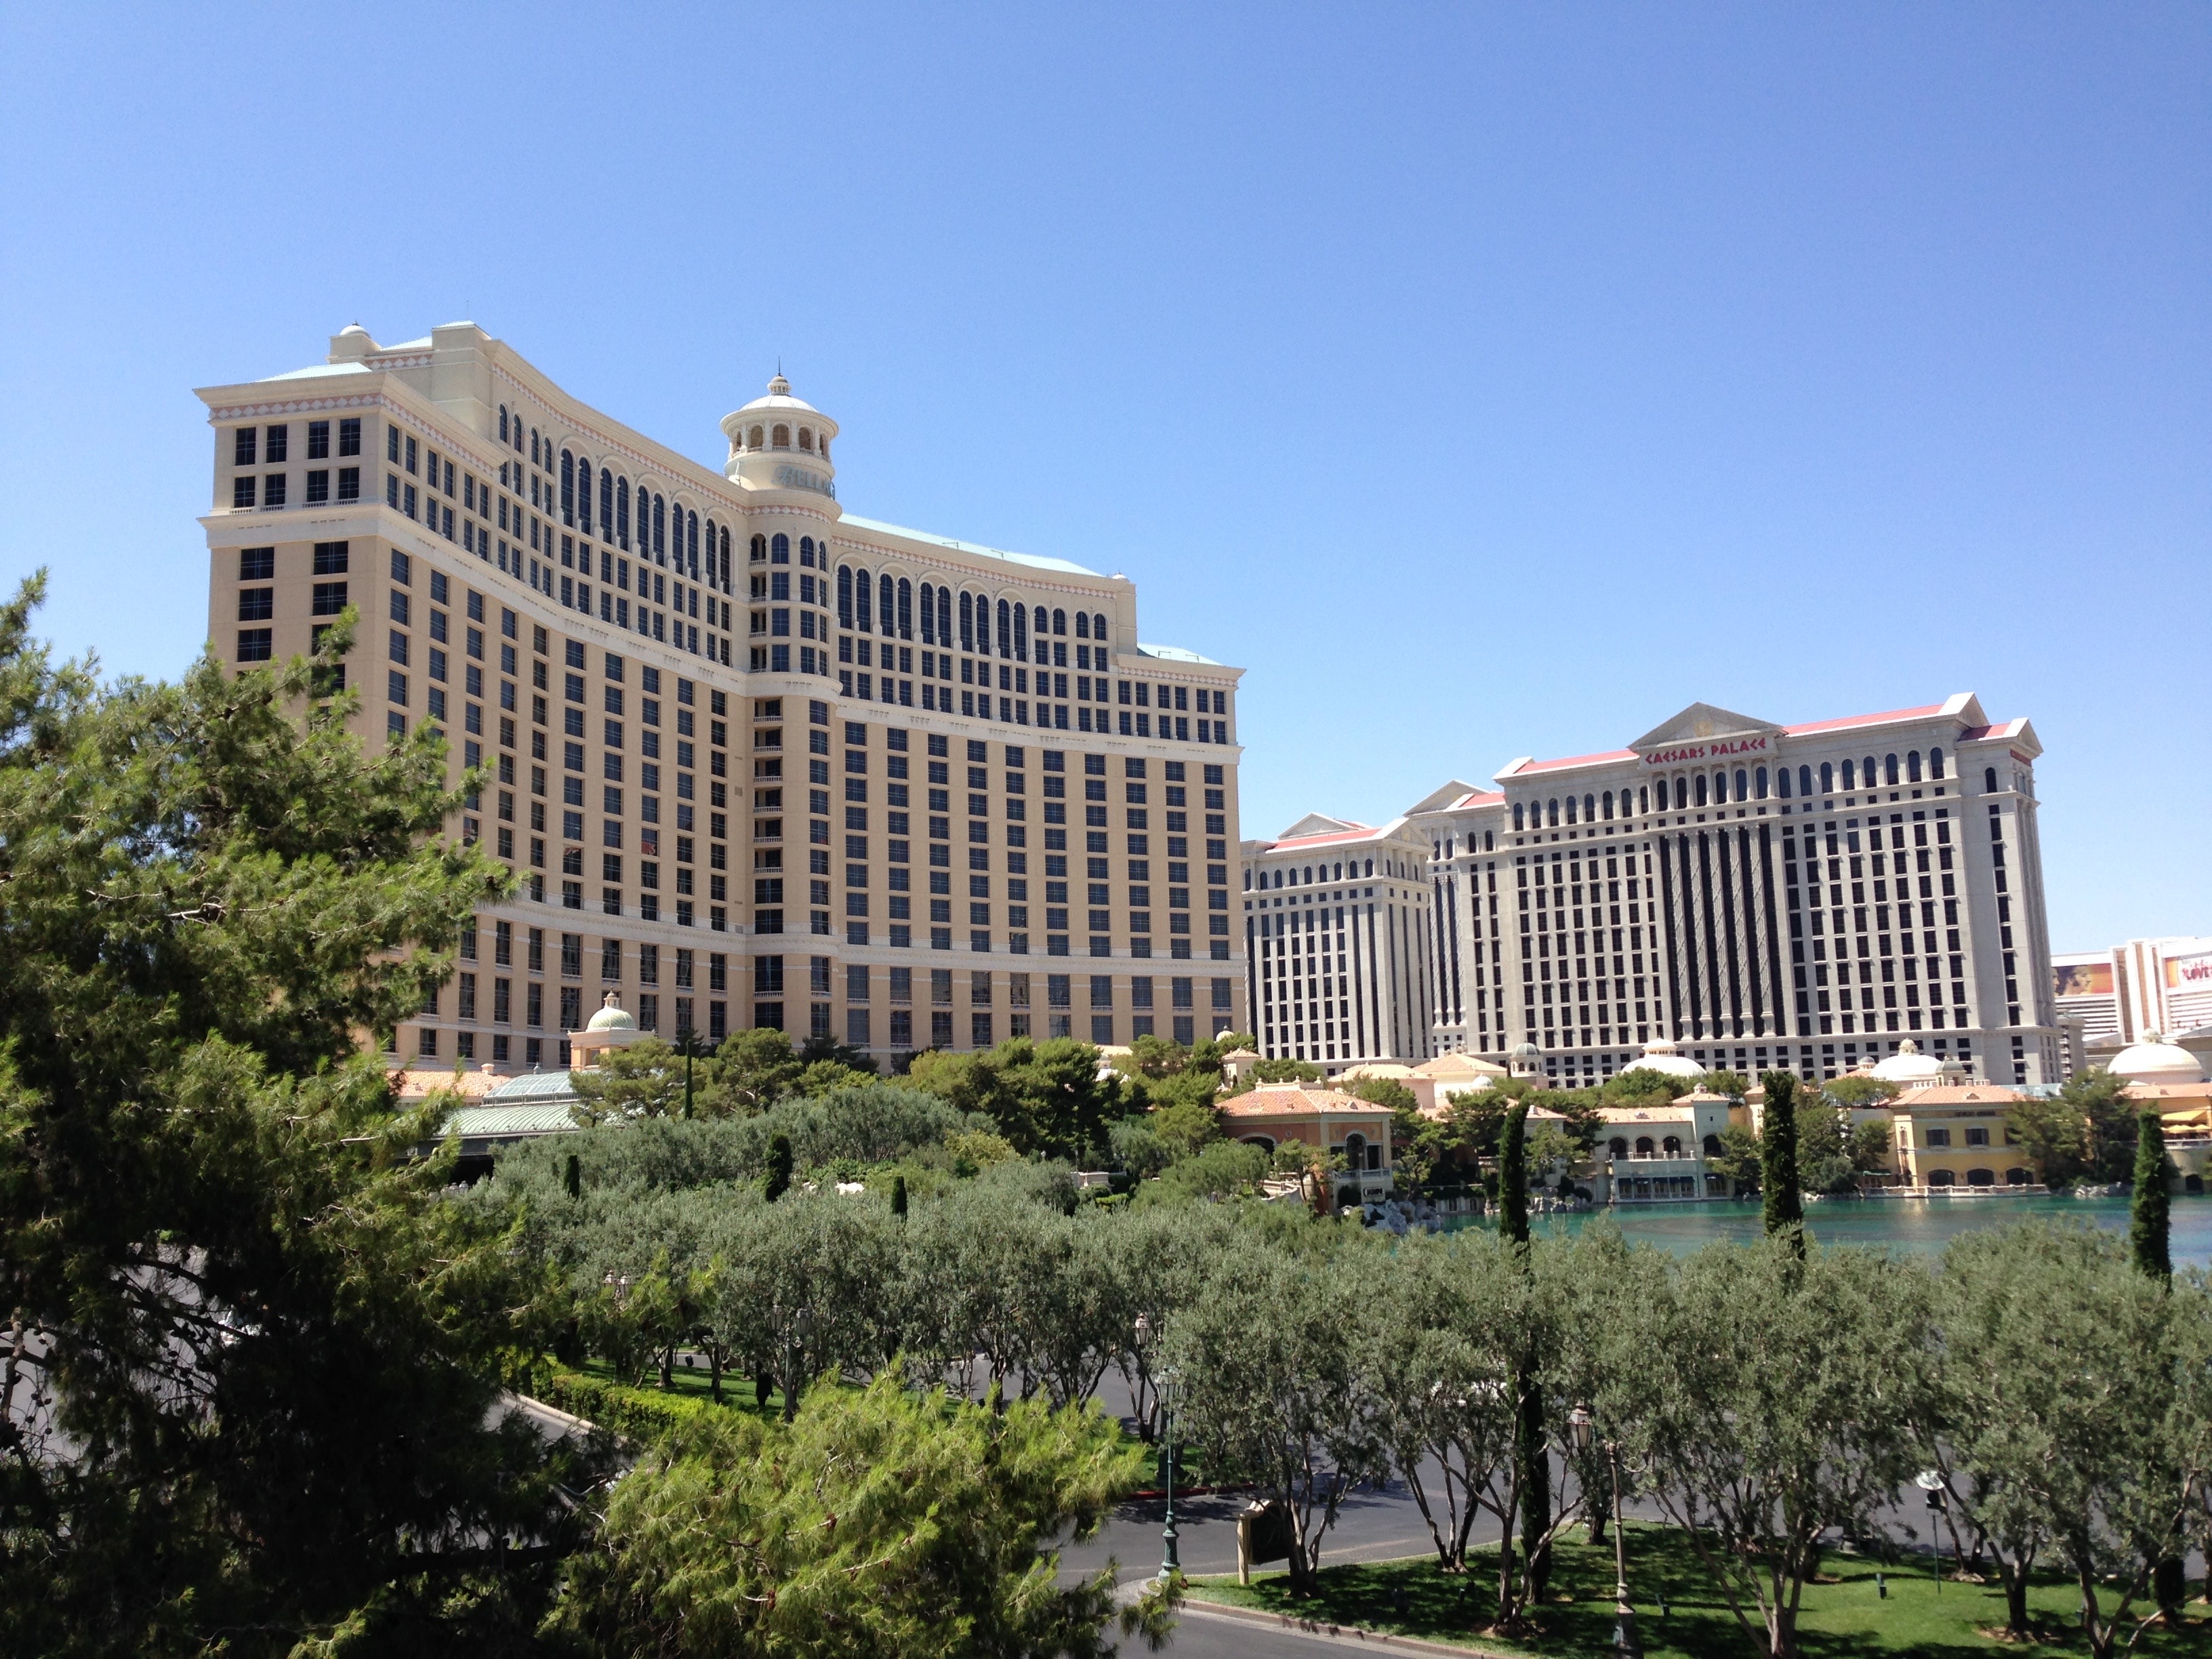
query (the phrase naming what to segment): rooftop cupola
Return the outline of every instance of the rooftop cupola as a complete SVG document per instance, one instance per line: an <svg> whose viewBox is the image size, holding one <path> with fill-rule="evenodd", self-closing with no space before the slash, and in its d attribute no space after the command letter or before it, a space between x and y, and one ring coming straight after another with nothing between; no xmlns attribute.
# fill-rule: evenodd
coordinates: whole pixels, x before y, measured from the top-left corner
<svg viewBox="0 0 2212 1659"><path fill-rule="evenodd" d="M726 476L749 491L787 493L835 502L836 494L830 446L838 431L837 424L805 401L792 395L788 382L780 372L768 385L767 393L726 416L720 423L729 444Z"/></svg>

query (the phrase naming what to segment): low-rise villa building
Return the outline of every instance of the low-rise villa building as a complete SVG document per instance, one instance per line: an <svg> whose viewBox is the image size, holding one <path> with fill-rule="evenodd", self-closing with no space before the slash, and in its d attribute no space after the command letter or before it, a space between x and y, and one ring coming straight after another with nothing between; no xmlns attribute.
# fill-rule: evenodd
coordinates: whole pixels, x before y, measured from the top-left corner
<svg viewBox="0 0 2212 1659"><path fill-rule="evenodd" d="M1343 1165L1337 1176L1340 1202L1355 1184L1360 1201L1377 1202L1392 1193L1391 1114L1389 1109L1333 1089L1293 1083L1259 1085L1248 1092L1226 1099L1220 1107L1224 1133L1232 1139L1273 1152L1285 1143L1298 1142L1320 1150L1334 1164L1340 1157Z"/></svg>

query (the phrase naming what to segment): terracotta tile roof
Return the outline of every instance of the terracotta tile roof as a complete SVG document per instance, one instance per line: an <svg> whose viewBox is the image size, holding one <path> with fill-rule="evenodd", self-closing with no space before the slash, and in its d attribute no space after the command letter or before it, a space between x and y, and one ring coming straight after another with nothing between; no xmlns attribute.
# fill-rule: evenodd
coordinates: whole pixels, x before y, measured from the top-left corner
<svg viewBox="0 0 2212 1659"><path fill-rule="evenodd" d="M1322 1112L1343 1112L1388 1117L1389 1109L1339 1091L1291 1084L1261 1084L1249 1092L1224 1101L1219 1109L1226 1115L1240 1118L1273 1115L1303 1115Z"/></svg>

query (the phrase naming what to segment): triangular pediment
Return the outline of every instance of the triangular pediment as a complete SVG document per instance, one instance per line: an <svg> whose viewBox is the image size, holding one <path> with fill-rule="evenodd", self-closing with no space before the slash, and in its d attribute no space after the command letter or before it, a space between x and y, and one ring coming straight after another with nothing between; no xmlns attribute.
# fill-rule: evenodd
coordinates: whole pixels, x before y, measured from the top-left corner
<svg viewBox="0 0 2212 1659"><path fill-rule="evenodd" d="M1776 724L1703 702L1693 703L1628 745L1640 754L1656 749L1700 744L1717 739L1778 735L1782 728Z"/></svg>
<svg viewBox="0 0 2212 1659"><path fill-rule="evenodd" d="M1444 808L1470 793L1477 792L1477 787L1455 778L1407 810L1407 816Z"/></svg>
<svg viewBox="0 0 2212 1659"><path fill-rule="evenodd" d="M1316 836L1340 834L1362 829L1366 827L1350 821L1340 820L1317 813L1311 813L1304 817L1281 833L1278 839L1285 841Z"/></svg>

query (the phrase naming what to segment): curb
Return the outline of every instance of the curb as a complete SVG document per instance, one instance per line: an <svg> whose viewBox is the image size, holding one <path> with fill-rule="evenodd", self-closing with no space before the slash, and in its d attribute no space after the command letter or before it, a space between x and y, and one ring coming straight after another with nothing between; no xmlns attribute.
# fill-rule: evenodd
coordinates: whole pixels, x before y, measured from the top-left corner
<svg viewBox="0 0 2212 1659"><path fill-rule="evenodd" d="M1517 1659L1490 1650L1400 1635L1358 1626L1315 1621L1200 1599L1187 1594L1176 1610L1176 1616L1194 1615L1280 1629L1325 1640L1357 1643L1370 1647L1449 1656L1453 1659Z"/></svg>

